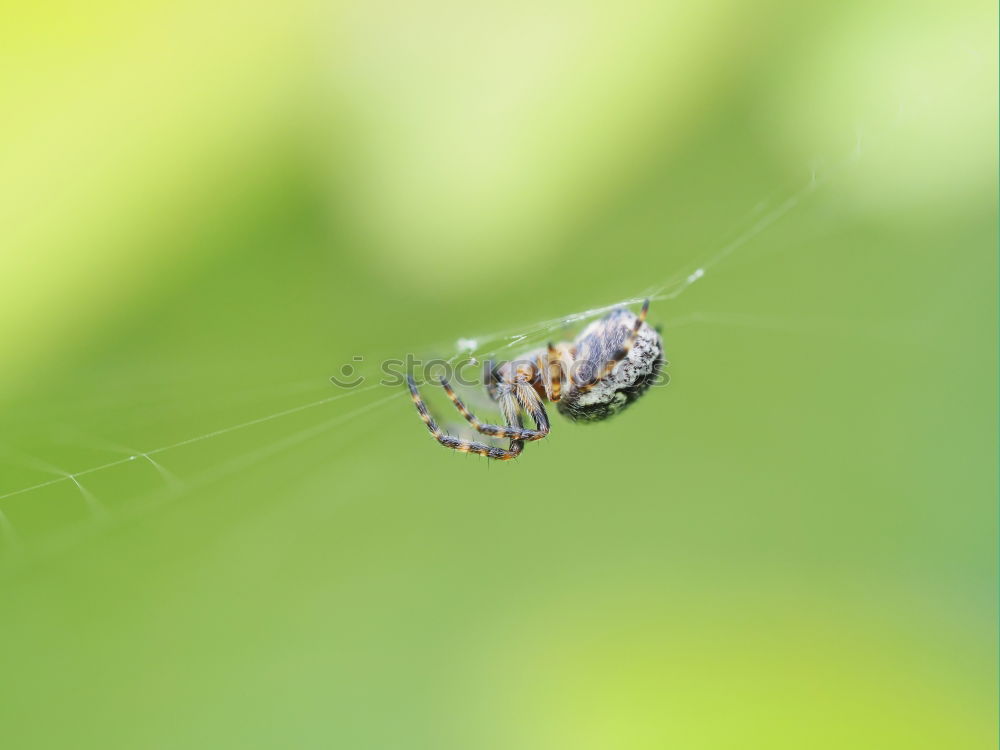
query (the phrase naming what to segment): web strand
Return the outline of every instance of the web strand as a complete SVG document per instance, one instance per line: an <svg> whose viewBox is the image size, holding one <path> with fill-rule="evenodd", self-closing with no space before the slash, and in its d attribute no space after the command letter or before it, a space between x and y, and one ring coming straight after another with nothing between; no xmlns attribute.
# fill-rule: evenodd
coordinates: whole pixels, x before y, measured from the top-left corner
<svg viewBox="0 0 1000 750"><path fill-rule="evenodd" d="M127 464L141 457L151 461L150 456L155 455L181 447L236 431L353 396L378 388L378 383L346 393L339 394L257 418L249 421L216 430L168 445L137 453L128 457L71 473L53 470L61 476L50 480L9 492L0 495L1 500L66 481L72 481L83 490L76 478Z"/></svg>
<svg viewBox="0 0 1000 750"><path fill-rule="evenodd" d="M312 439L361 416L374 411L403 396L405 391L399 390L374 401L240 455L206 470L192 477L182 485L168 485L136 499L126 508L119 511L113 516L109 514L91 518L91 522L76 525L46 541L44 547L34 553L33 557L55 554L110 526L119 525L128 519L137 518L190 490L200 488L248 469L265 459ZM23 546L13 527L0 510L0 538L6 537L14 566L25 562Z"/></svg>

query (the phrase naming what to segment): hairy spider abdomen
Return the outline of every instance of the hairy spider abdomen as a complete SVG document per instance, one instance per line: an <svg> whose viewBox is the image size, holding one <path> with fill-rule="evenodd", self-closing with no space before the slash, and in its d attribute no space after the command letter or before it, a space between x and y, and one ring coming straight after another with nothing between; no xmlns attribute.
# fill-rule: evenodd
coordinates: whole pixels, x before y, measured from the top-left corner
<svg viewBox="0 0 1000 750"><path fill-rule="evenodd" d="M664 363L662 340L658 332L644 321L639 325L633 342L624 358L609 372L599 377L602 363L615 360L626 346L637 323L637 315L626 309L619 309L589 325L580 335L574 343L577 354L573 376L577 382L586 383L587 387L570 389L556 405L560 413L574 421L587 423L603 420L620 412L636 400L655 382Z"/></svg>

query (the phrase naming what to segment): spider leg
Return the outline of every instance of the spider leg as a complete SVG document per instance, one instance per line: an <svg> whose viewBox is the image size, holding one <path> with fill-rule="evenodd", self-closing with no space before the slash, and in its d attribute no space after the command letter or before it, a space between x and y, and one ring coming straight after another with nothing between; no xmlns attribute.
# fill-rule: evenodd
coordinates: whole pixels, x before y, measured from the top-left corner
<svg viewBox="0 0 1000 750"><path fill-rule="evenodd" d="M414 379L410 376L406 376L412 400L421 418L434 438L442 445L448 448L462 452L473 453L497 460L510 460L517 457L523 449L523 440L512 440L509 449L502 448L471 441L445 434L438 426L429 412L417 388Z"/></svg>
<svg viewBox="0 0 1000 750"><path fill-rule="evenodd" d="M562 356L550 341L547 347L548 353L548 361L546 370L550 379L550 388L549 399L554 402L559 402L561 395L561 386L563 377ZM552 378L552 369L554 363L556 370L556 376Z"/></svg>
<svg viewBox="0 0 1000 750"><path fill-rule="evenodd" d="M553 344L550 342L547 346L547 351L538 358L539 368L542 373L546 398L551 402L555 403L561 400L564 390L572 390L573 383L570 375L576 354L573 346L566 343ZM564 389L564 385L569 381L569 389Z"/></svg>
<svg viewBox="0 0 1000 750"><path fill-rule="evenodd" d="M534 389L524 381L519 381L513 385L515 397L520 406L529 414L536 425L539 438L544 437L549 433L550 429L548 417L540 398Z"/></svg>
<svg viewBox="0 0 1000 750"><path fill-rule="evenodd" d="M538 355L535 364L536 368L541 374L546 396L549 401L554 403L559 401L561 397L561 388L565 370L565 363L563 357L564 344L558 348L550 342L547 346L547 351Z"/></svg>
<svg viewBox="0 0 1000 750"><path fill-rule="evenodd" d="M511 424L505 426L483 423L472 413L468 409L444 378L439 381L452 402L465 419L480 433L492 436L520 441L534 441L544 438L549 430L548 420L544 417L540 423L533 413L531 418L535 419L538 429L534 430L525 428ZM520 398L515 392L515 399L531 414ZM531 386L526 386L529 390Z"/></svg>
<svg viewBox="0 0 1000 750"><path fill-rule="evenodd" d="M642 308L632 328L623 342L621 347L607 360L601 371L592 376L586 382L574 384L574 389L577 393L586 392L610 374L619 363L627 357L634 345L640 329L645 321L650 303L649 298L643 302Z"/></svg>

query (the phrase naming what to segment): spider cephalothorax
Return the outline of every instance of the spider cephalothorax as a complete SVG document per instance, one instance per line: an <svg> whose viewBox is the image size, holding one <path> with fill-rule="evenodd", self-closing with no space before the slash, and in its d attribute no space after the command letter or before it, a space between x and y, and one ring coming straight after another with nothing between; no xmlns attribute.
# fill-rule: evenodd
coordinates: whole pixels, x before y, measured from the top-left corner
<svg viewBox="0 0 1000 750"><path fill-rule="evenodd" d="M412 377L407 378L412 398L421 417L434 437L444 446L501 460L517 458L526 442L545 438L550 427L542 399L555 403L559 412L574 421L583 422L599 421L618 413L641 396L656 379L664 363L662 342L659 333L645 322L649 303L647 299L638 315L620 307L591 324L571 343L553 344L496 367L487 367L486 387L491 397L498 405L504 417L504 425L484 424L470 412L444 379L440 382L453 403L476 430L485 435L510 439L510 445L506 449L447 435L438 426L427 409ZM524 429L521 412L527 413L535 424L535 429Z"/></svg>

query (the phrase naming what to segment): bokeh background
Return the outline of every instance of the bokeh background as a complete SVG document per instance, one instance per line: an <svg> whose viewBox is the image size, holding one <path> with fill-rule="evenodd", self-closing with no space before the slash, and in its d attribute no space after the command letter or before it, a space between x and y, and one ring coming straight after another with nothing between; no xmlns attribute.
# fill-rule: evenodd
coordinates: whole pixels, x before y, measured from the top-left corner
<svg viewBox="0 0 1000 750"><path fill-rule="evenodd" d="M994 2L459 2L52 2L7 7L0 40L0 742L7 748L345 747L350 748L995 748L997 740L997 10ZM446 452L431 442L401 390L377 386L342 397L328 378L358 355L367 384L385 357L453 355L456 339L518 330L660 287L717 257L703 279L675 298L654 303L651 318L663 325L672 381L611 423L582 428L556 419L553 436L508 465ZM427 394L446 422L441 394Z"/></svg>

